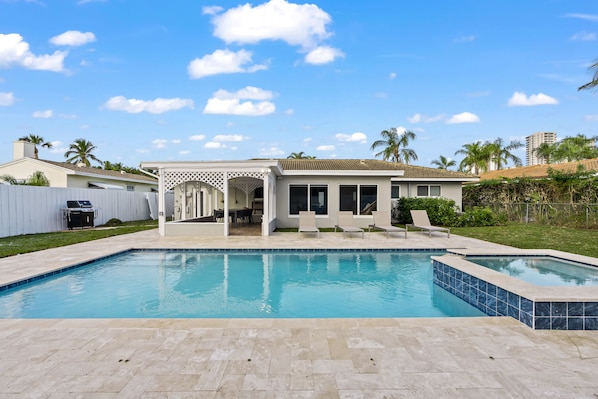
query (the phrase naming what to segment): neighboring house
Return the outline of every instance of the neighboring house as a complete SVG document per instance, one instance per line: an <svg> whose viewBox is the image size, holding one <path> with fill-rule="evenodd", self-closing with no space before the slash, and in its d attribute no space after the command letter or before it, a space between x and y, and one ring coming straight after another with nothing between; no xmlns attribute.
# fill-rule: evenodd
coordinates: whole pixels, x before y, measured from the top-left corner
<svg viewBox="0 0 598 399"><path fill-rule="evenodd" d="M157 171L160 180L159 205L160 235L229 235L229 223L222 223L229 218L212 219L213 214L229 214L233 219L237 211L248 208L261 215L262 225L262 235L268 235L277 228L298 227L299 210L315 210L319 227L334 227L338 210L353 210L356 224L364 228L372 223L372 210L392 211L393 203L401 197L442 197L454 200L460 208L462 200L461 183L478 181L477 177L469 174L377 160L339 159L326 160L312 159L301 159L261 160L256 159L244 161L193 162L142 162L141 166ZM166 215L163 206L164 192L174 190L175 202L173 215ZM166 224L166 217L172 217L173 221Z"/></svg>
<svg viewBox="0 0 598 399"><path fill-rule="evenodd" d="M134 174L87 167L74 164L37 159L33 158L33 144L21 141L13 142L13 160L6 163L0 164L0 175L10 175L18 180L25 181L34 173L38 171L42 172L49 181L51 187L82 188L113 189L140 192L150 192L158 190L158 181L151 176Z"/></svg>
<svg viewBox="0 0 598 399"><path fill-rule="evenodd" d="M520 167L491 171L484 173L480 175L480 180L487 180L509 178L509 179L526 177L527 178L545 178L549 176L549 169L566 173L574 173L578 171L579 165L582 165L584 171L594 171L598 173L598 158L554 164L539 164L531 166Z"/></svg>

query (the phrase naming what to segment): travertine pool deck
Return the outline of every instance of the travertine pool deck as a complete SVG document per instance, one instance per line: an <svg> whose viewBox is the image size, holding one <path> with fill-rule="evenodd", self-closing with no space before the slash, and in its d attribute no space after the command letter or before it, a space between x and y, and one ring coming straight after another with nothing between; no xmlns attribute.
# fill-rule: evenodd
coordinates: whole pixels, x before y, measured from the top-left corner
<svg viewBox="0 0 598 399"><path fill-rule="evenodd" d="M386 319L98 319L0 320L0 398L382 398L598 398L598 331L537 331L507 317L485 318ZM145 232L0 259L0 284L132 248L427 248L500 251L518 253L515 249L457 236L438 235L431 238L421 233L409 233L408 240L399 235L388 239L381 233L366 233L364 240L359 237L343 238L342 233L322 233L320 238L294 233L277 233L270 237L164 238L153 230Z"/></svg>

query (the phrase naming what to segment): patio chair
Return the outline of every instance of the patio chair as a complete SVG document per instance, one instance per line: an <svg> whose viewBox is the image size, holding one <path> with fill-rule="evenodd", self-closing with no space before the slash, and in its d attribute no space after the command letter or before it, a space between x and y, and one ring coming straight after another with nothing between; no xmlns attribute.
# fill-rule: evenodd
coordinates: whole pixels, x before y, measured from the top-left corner
<svg viewBox="0 0 598 399"><path fill-rule="evenodd" d="M389 233L400 232L404 232L406 239L407 237L407 229L402 228L398 227L392 225L390 221L390 214L385 211L372 211L373 218L375 223L369 225L369 230L370 232L372 227L385 231L387 238L389 237Z"/></svg>
<svg viewBox="0 0 598 399"><path fill-rule="evenodd" d="M428 231L429 233L430 238L433 231L446 232L449 239L450 237L450 229L448 228L440 227L431 225L426 210L411 210L410 212L412 217L413 223L406 226L408 229L408 226L412 226L421 230Z"/></svg>
<svg viewBox="0 0 598 399"><path fill-rule="evenodd" d="M339 228L343 233L344 236L348 233L361 233L363 239L364 237L364 230L354 225L353 212L351 211L339 211L337 215L337 225L335 225L335 233Z"/></svg>
<svg viewBox="0 0 598 399"><path fill-rule="evenodd" d="M299 211L299 225L298 232L300 233L304 232L309 233L316 233L319 239L319 229L316 225L315 211Z"/></svg>

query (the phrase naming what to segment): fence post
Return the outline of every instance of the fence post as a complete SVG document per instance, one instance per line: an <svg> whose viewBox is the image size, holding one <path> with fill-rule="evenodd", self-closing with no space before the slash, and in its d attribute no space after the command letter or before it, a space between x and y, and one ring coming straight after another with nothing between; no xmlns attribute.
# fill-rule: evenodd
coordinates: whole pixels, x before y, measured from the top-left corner
<svg viewBox="0 0 598 399"><path fill-rule="evenodd" d="M525 221L526 219L526 224L529 223L529 204L526 204L526 216Z"/></svg>

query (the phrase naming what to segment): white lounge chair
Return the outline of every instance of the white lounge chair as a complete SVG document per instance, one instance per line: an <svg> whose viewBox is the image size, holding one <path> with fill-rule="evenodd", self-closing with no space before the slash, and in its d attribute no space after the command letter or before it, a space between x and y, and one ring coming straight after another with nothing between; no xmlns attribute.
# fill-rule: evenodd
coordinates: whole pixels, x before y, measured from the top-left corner
<svg viewBox="0 0 598 399"><path fill-rule="evenodd" d="M430 238L433 231L442 232L446 232L449 239L450 237L450 229L448 228L440 227L431 225L426 210L411 210L410 212L412 217L413 223L406 226L412 226L421 230L428 231Z"/></svg>
<svg viewBox="0 0 598 399"><path fill-rule="evenodd" d="M315 211L299 211L299 227L298 229L299 233L305 232L308 233L316 233L319 239L319 229L316 224Z"/></svg>
<svg viewBox="0 0 598 399"><path fill-rule="evenodd" d="M369 225L369 231L373 227L385 231L387 238L389 237L389 233L400 232L405 232L405 238L407 238L407 229L402 228L394 226L391 223L390 214L385 211L372 211L373 218L375 223Z"/></svg>
<svg viewBox="0 0 598 399"><path fill-rule="evenodd" d="M364 237L364 230L354 225L353 212L351 211L339 211L337 215L337 225L335 225L335 233L339 228L343 233L344 236L347 233L361 233L363 239Z"/></svg>

